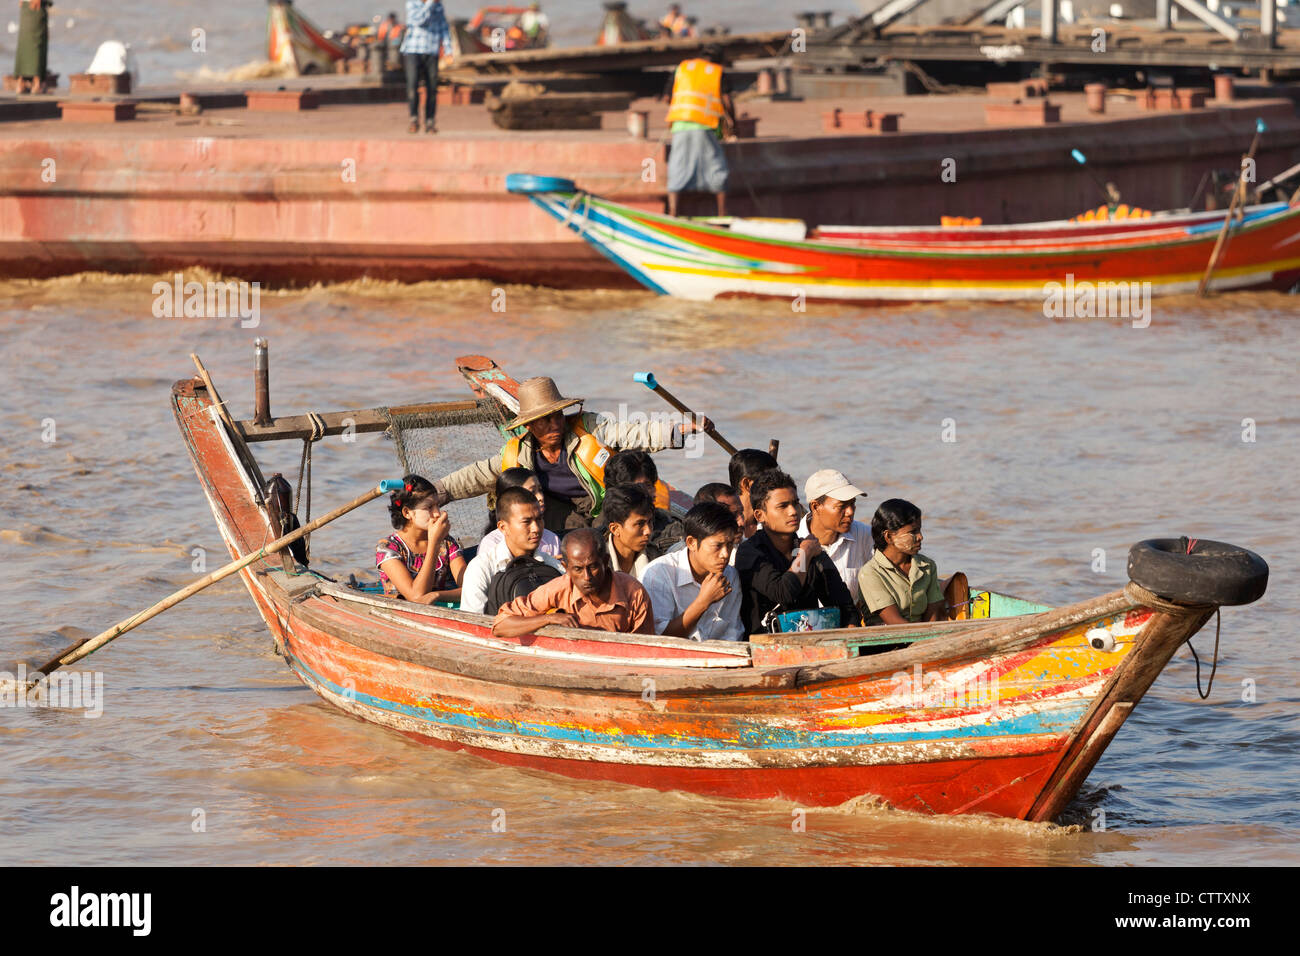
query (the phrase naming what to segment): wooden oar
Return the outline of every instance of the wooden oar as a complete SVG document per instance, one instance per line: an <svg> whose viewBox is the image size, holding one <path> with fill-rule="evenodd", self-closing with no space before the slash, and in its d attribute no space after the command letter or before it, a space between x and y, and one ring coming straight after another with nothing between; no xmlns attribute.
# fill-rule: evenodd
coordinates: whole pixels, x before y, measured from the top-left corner
<svg viewBox="0 0 1300 956"><path fill-rule="evenodd" d="M1236 187L1228 210L1208 263L1197 290L1197 297L1205 297L1210 280L1225 247L1235 211L1240 203L1244 201L1246 191L1245 180L1248 162L1253 159L1263 133L1267 128L1262 119L1256 118L1256 131L1249 150L1242 162Z"/></svg>
<svg viewBox="0 0 1300 956"><path fill-rule="evenodd" d="M688 415L695 419L700 417L659 384L652 372L638 372L633 375L635 381L645 385L653 391L657 393L668 403L684 415ZM703 430L730 455L734 455L738 450L720 435L711 423Z"/></svg>
<svg viewBox="0 0 1300 956"><path fill-rule="evenodd" d="M29 688L53 671L82 659L116 638L217 582L235 573L266 556L280 551L290 543L374 499L403 487L401 479L384 479L373 489L329 513L269 543L253 553L228 564L158 602L146 610L133 615L94 637L80 641L64 649L39 669L36 678L26 682Z"/></svg>

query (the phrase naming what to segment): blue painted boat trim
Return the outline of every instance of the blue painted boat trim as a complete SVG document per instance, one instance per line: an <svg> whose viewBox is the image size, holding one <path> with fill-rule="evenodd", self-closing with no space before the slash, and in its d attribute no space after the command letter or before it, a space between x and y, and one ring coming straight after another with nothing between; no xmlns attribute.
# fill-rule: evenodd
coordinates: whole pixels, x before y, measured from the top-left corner
<svg viewBox="0 0 1300 956"><path fill-rule="evenodd" d="M627 272L635 279L650 290L661 295L669 295L668 291L651 279L641 270L619 256L602 243L580 231L575 223L565 223L569 228L577 233L590 245ZM565 217L550 207L541 195L529 195L530 200L559 221L563 223Z"/></svg>
<svg viewBox="0 0 1300 956"><path fill-rule="evenodd" d="M1244 224L1254 222L1273 215L1290 207L1285 202L1268 205L1260 208L1248 215L1243 216L1241 220L1232 227L1233 230L1238 229ZM1223 224L1221 220L1215 220L1210 222L1184 228L1187 235L1195 235L1221 231Z"/></svg>
<svg viewBox="0 0 1300 956"><path fill-rule="evenodd" d="M714 751L807 749L812 748L850 748L876 743L908 743L928 741L1060 734L1070 732L1093 702L1092 698L1066 700L1044 712L1037 712L994 723L936 731L909 732L906 727L882 725L832 732L794 732L766 725L739 728L738 736L732 739L657 736L623 733L607 733L506 720L486 719L393 702L342 687L317 674L292 652L287 653L288 662L308 683L320 685L338 696L349 697L367 706L421 720L434 725L488 734L503 734L539 740L667 751L696 750Z"/></svg>

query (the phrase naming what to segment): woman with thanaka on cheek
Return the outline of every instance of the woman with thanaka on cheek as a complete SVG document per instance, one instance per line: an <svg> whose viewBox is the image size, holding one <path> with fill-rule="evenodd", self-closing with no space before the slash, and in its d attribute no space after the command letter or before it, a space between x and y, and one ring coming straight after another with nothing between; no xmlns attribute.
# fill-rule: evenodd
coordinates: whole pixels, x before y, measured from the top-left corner
<svg viewBox="0 0 1300 956"><path fill-rule="evenodd" d="M889 499L879 506L872 520L872 533L876 553L862 568L858 577L864 617L868 624L898 624L940 620L946 605L938 580L937 564L919 552L923 541L921 510L904 499Z"/></svg>
<svg viewBox="0 0 1300 956"><path fill-rule="evenodd" d="M460 583L467 563L456 541L449 535L450 517L438 507L436 493L432 484L420 476L412 474L405 477L403 489L393 493L390 502L390 519L395 532L378 543L375 560L385 594L421 604L458 601L460 596Z"/></svg>

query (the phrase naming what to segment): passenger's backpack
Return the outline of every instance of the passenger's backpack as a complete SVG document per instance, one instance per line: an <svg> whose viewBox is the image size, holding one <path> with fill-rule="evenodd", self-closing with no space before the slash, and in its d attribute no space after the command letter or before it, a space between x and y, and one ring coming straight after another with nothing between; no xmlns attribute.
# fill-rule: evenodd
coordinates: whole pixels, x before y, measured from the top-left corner
<svg viewBox="0 0 1300 956"><path fill-rule="evenodd" d="M519 597L526 595L542 585L560 576L561 572L549 564L537 560L531 556L525 555L514 558L490 580L484 610L484 614L495 615L500 607Z"/></svg>

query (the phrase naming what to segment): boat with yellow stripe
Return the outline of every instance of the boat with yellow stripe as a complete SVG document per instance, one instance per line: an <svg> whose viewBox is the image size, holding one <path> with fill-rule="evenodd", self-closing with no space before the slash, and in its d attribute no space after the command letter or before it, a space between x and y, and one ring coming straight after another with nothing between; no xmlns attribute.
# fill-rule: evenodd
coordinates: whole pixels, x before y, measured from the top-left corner
<svg viewBox="0 0 1300 956"><path fill-rule="evenodd" d="M1154 296L1196 292L1223 227L1225 212L1170 211L1052 221L1014 225L961 224L928 227L808 226L799 220L725 218L696 220L662 215L603 199L562 178L513 173L506 181L509 191L529 198L654 292L698 301L736 296L897 302L950 300L1041 301L1066 287L1079 294L1103 292L1109 287ZM1278 202L1243 207L1229 228L1224 249L1209 282L1208 289L1291 289L1300 283L1300 202Z"/></svg>

